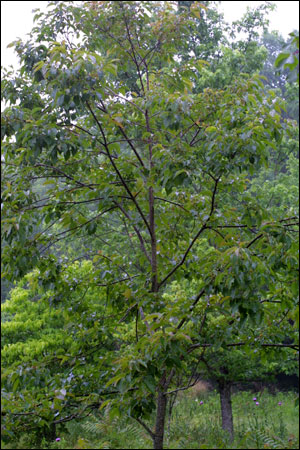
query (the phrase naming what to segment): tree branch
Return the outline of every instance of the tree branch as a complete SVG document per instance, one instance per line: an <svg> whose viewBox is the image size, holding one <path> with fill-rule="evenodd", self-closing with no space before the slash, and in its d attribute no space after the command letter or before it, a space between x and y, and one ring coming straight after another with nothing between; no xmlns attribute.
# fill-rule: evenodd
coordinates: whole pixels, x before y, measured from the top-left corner
<svg viewBox="0 0 300 450"><path fill-rule="evenodd" d="M203 288L198 295L191 306L190 307L190 311L192 311L202 296L205 292L205 288ZM178 331L183 325L186 322L187 318L188 317L184 317L178 325L177 328Z"/></svg>
<svg viewBox="0 0 300 450"><path fill-rule="evenodd" d="M299 349L299 345L295 344L260 344L261 347L270 347L287 348L291 348L297 350ZM213 346L213 344L207 344L203 343L205 344L194 344L188 348L187 353L191 353L194 350L198 348L208 348ZM244 342L239 342L241 343L235 343L227 344L224 346L229 347L244 346L246 345L255 346L255 344L248 344Z"/></svg>
<svg viewBox="0 0 300 450"><path fill-rule="evenodd" d="M133 417L138 423L144 427L144 428L148 433L153 440L155 436L155 435L149 427L140 419L136 417Z"/></svg>
<svg viewBox="0 0 300 450"><path fill-rule="evenodd" d="M150 263L151 263L151 261L144 244L144 241L139 231L135 225L133 223L132 225L134 230L140 242L141 249ZM120 204L115 201L114 202L116 205L122 212L126 218L132 222L132 220L130 216L129 215Z"/></svg>
<svg viewBox="0 0 300 450"><path fill-rule="evenodd" d="M188 247L181 260L158 285L158 289L166 282L169 277L173 275L178 268L184 263L186 258L194 244L197 240L203 231L207 228L207 224L209 221L211 217L214 210L215 203L215 199L219 178L215 180L215 184L212 196L211 205L209 216L198 232L193 239Z"/></svg>
<svg viewBox="0 0 300 450"><path fill-rule="evenodd" d="M97 118L94 112L90 106L88 102L86 102L87 106L99 128L103 138L103 142L102 144L105 148L106 150L111 163L121 182L125 189L128 193L135 205L150 234L151 238L152 237L152 233L149 225L135 198L131 192L127 184L123 178L120 172L112 158L103 129L101 124Z"/></svg>
<svg viewBox="0 0 300 450"><path fill-rule="evenodd" d="M187 386L175 389L171 391L166 392L165 395L169 395L177 392L180 391L186 390L194 386L198 383L199 379L200 378L196 378L196 380L192 383L187 385Z"/></svg>
<svg viewBox="0 0 300 450"><path fill-rule="evenodd" d="M178 203L162 198L158 197L154 197L155 199L163 201L177 206L184 210L186 212L190 214L191 214L190 211L189 211L183 207L183 206Z"/></svg>
<svg viewBox="0 0 300 450"><path fill-rule="evenodd" d="M249 242L251 243L247 244L246 248L248 248L259 239L263 236L263 233L261 233L261 234L257 236L251 241Z"/></svg>

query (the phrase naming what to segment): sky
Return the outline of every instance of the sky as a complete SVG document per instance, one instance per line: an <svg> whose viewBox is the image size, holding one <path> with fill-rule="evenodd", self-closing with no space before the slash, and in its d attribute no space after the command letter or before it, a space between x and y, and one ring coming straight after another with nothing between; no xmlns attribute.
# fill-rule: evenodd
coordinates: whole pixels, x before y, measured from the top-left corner
<svg viewBox="0 0 300 450"><path fill-rule="evenodd" d="M33 25L33 16L32 9L39 8L42 10L46 10L47 1L1 1L1 65L6 67L10 64L17 68L17 57L15 56L12 48L7 48L7 45L19 37L24 38L30 31ZM269 16L270 22L269 30L278 30L286 39L291 31L299 28L299 1L286 1L273 1L277 6L276 11L271 12ZM224 12L225 21L231 22L240 18L246 11L247 6L253 7L263 3L263 1L221 1L220 10Z"/></svg>

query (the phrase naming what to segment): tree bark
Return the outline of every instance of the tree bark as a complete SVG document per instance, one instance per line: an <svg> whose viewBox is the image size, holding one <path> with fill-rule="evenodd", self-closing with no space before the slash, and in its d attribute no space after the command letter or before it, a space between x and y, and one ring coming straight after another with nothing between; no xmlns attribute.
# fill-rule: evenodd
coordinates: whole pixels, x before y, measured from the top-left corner
<svg viewBox="0 0 300 450"><path fill-rule="evenodd" d="M155 427L155 431L153 439L153 448L156 449L163 449L164 435L165 425L165 421L167 405L167 397L164 393L164 389L162 387L162 389L158 391L157 405L156 420Z"/></svg>
<svg viewBox="0 0 300 450"><path fill-rule="evenodd" d="M153 189L151 186L149 189L149 216L150 220L151 240L151 261L152 279L152 283L151 292L158 292L157 271L157 246L155 228L155 219L154 200L154 196Z"/></svg>
<svg viewBox="0 0 300 450"><path fill-rule="evenodd" d="M232 442L234 437L233 422L232 408L231 397L231 383L225 380L218 380L219 387L220 399L221 404L222 426L223 430L227 432L229 436L230 442Z"/></svg>

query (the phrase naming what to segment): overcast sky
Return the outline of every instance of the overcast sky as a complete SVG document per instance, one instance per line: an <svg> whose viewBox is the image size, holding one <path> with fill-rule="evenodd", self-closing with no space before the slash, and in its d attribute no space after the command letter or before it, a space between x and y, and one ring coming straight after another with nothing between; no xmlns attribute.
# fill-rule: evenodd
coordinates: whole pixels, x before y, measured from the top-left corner
<svg viewBox="0 0 300 450"><path fill-rule="evenodd" d="M24 38L26 34L30 32L33 24L33 16L32 9L39 8L44 11L48 2L44 1L1 1L1 66L13 65L15 68L17 64L17 60L12 48L7 49L7 45L18 37ZM269 30L278 30L285 38L292 31L299 28L299 1L288 1L273 1L277 6L277 10L269 14L270 22ZM253 7L263 3L262 1L221 1L220 9L224 12L225 20L229 22L239 19L246 11L247 6Z"/></svg>

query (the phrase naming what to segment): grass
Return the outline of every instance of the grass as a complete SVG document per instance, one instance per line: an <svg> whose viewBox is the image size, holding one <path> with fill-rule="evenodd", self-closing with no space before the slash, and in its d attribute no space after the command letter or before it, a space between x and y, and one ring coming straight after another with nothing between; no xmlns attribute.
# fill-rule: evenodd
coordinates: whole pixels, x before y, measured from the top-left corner
<svg viewBox="0 0 300 450"><path fill-rule="evenodd" d="M192 392L180 399L180 400L174 409L170 431L167 441L169 449L182 448L194 449L209 448L255 449L268 448L298 448L299 439L298 410L295 406L296 393L279 393L272 395L266 392L255 394L248 392L240 392L233 395L232 400L235 436L234 442L230 445L228 439L222 430L219 397L216 392L211 393L203 392Z"/></svg>
<svg viewBox="0 0 300 450"><path fill-rule="evenodd" d="M215 391L209 392L196 386L192 391L180 393L174 406L171 420L166 425L165 448L170 449L288 449L299 448L299 425L298 409L295 405L296 393L278 392L275 396L266 392L254 394L250 392L239 392L232 395L235 437L234 441L231 445L221 427L219 396ZM129 418L115 418L111 421L107 414L100 418L90 417L79 423L70 422L65 430L57 433L61 441L48 442L44 441L38 448L53 449L152 449L152 441L141 426ZM30 440L30 436L24 435L18 443L12 443L1 448L35 448Z"/></svg>

